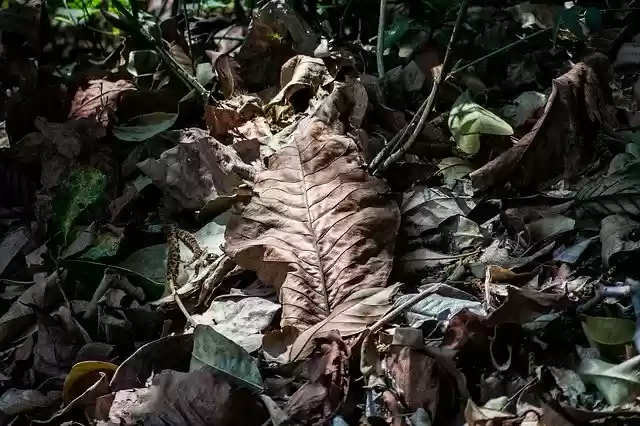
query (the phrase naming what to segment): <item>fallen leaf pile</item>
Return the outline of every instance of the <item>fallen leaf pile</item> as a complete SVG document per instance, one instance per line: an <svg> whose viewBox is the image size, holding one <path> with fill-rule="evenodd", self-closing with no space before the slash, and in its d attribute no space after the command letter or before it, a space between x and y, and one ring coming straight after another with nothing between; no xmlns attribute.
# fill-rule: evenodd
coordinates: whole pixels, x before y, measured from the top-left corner
<svg viewBox="0 0 640 426"><path fill-rule="evenodd" d="M0 19L0 143L0 425L222 425L565 426L595 424L634 424L640 416L640 277L635 266L640 259L640 27L634 1L570 2L560 6L507 1L501 7L462 1L389 2L384 12L361 0L345 2L180 2L114 2L100 3L12 1Z"/></svg>

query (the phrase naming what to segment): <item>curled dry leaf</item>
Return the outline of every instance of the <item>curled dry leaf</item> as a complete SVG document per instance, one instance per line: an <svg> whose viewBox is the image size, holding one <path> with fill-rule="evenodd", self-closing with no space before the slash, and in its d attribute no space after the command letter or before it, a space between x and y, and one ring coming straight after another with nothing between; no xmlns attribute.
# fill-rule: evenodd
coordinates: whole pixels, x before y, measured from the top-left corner
<svg viewBox="0 0 640 426"><path fill-rule="evenodd" d="M260 280L279 289L283 306L282 325L293 325L304 330L328 317L337 307L358 289L384 287L392 266L392 253L399 220L398 208L388 196L388 191L384 183L366 172L355 141L340 134L318 118L313 116L301 120L290 144L271 157L268 170L257 174L253 198L240 215L232 220L227 227L225 251L239 266L256 271Z"/></svg>
<svg viewBox="0 0 640 426"><path fill-rule="evenodd" d="M114 113L116 109L119 94L128 90L136 90L135 86L131 82L124 80L119 80L114 82L98 79L100 80L90 80L85 87L82 87L77 90L72 101L70 114L69 118L91 118L96 120L106 127L109 123L110 115Z"/></svg>
<svg viewBox="0 0 640 426"><path fill-rule="evenodd" d="M282 67L280 79L281 90L272 100L270 104L280 103L284 100L290 100L293 95L305 89L309 91L309 96L313 96L321 88L334 81L322 59L303 55L297 55L288 60Z"/></svg>
<svg viewBox="0 0 640 426"><path fill-rule="evenodd" d="M608 60L603 54L595 54L574 66L570 71L553 81L553 88L544 112L531 131L514 146L470 175L475 189L483 190L508 181L514 186L520 188L542 187L579 174L595 159L595 141L601 124L613 122L608 106L610 95L608 72ZM545 168L540 168L540 164L545 164Z"/></svg>
<svg viewBox="0 0 640 426"><path fill-rule="evenodd" d="M193 128L181 131L180 144L164 152L159 159L150 158L138 164L139 168L155 182L159 187L179 201L182 208L189 209L199 209L208 201L215 198L218 194L229 195L233 193L235 188L242 183L242 178L251 181L255 172L251 166L243 162L232 148L223 145L210 136L202 129Z"/></svg>

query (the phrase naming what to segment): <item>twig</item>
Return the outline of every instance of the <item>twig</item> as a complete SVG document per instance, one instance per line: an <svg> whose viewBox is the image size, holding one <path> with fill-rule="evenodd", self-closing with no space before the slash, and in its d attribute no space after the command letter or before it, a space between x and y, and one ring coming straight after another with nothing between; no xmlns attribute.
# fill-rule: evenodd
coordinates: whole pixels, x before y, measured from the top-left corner
<svg viewBox="0 0 640 426"><path fill-rule="evenodd" d="M180 0L182 7L184 16L185 24L185 30L187 37L187 46L189 50L189 56L191 63L192 70L194 75L196 74L196 69L195 60L193 55L192 42L191 34L189 25L188 14L186 4L186 0Z"/></svg>
<svg viewBox="0 0 640 426"><path fill-rule="evenodd" d="M169 278L168 281L173 297L181 312L182 312L190 326L195 327L197 324L193 318L186 309L178 294L177 295L177 290L173 281L173 279Z"/></svg>
<svg viewBox="0 0 640 426"><path fill-rule="evenodd" d="M441 286L441 284L433 284L425 290L415 295L404 303L397 307L393 309L386 314L379 320L369 328L370 333L375 333L380 329L386 324L398 315L409 309L416 304L430 295L436 292Z"/></svg>
<svg viewBox="0 0 640 426"><path fill-rule="evenodd" d="M381 80L385 74L383 58L384 48L384 32L385 28L386 12L387 0L380 0L380 7L379 16L378 31L376 47L376 52L377 66L378 76Z"/></svg>
<svg viewBox="0 0 640 426"><path fill-rule="evenodd" d="M380 169L384 170L408 151L414 143L421 131L434 105L440 86L443 81L448 69L451 60L453 48L457 41L468 6L468 0L462 0L460 6L456 22L450 39L447 48L442 65L440 74L434 83L430 95L424 103L424 107L418 123L407 141L383 163Z"/></svg>
<svg viewBox="0 0 640 426"><path fill-rule="evenodd" d="M504 52L529 40L534 37L547 32L553 29L553 27L550 27L543 29L522 38L516 41L494 51L465 65L458 67L454 69L446 76L445 81L449 79L453 76L479 63L496 55Z"/></svg>

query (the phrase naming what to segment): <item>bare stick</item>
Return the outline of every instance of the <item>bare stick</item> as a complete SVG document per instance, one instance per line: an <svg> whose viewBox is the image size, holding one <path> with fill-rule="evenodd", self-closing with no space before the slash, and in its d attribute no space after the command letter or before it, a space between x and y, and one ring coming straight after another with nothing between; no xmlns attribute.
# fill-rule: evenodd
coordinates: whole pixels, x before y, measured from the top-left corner
<svg viewBox="0 0 640 426"><path fill-rule="evenodd" d="M450 39L447 47L440 74L434 83L430 94L425 103L426 103L419 120L411 135L401 148L394 153L382 164L381 169L385 169L391 164L396 161L409 150L414 143L421 131L435 103L440 86L444 80L451 60L453 48L457 41L468 6L468 0L462 0L460 6L456 22Z"/></svg>
<svg viewBox="0 0 640 426"><path fill-rule="evenodd" d="M173 281L173 279L169 278L168 281L170 288L176 303L181 311L185 317L190 326L195 327L197 324L193 318L186 309L177 292L176 286Z"/></svg>
<svg viewBox="0 0 640 426"><path fill-rule="evenodd" d="M415 295L410 299L390 311L377 321L376 323L369 327L370 333L374 333L381 329L381 328L398 315L409 309L416 304L430 295L436 292L441 286L441 284L432 284L425 290Z"/></svg>
<svg viewBox="0 0 640 426"><path fill-rule="evenodd" d="M385 28L386 12L387 0L380 0L380 7L378 28L377 43L376 47L377 65L378 76L381 80L385 74L383 59L384 47L384 32Z"/></svg>

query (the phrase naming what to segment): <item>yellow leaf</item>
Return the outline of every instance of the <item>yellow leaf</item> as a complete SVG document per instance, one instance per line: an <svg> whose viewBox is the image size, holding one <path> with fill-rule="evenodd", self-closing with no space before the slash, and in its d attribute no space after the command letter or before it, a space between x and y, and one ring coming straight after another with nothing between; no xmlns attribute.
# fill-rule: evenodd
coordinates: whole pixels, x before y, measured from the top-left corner
<svg viewBox="0 0 640 426"><path fill-rule="evenodd" d="M97 361L83 361L75 364L65 379L63 387L63 399L66 404L74 399L92 385L100 378L99 373L107 373L110 377L116 370L118 366L109 362Z"/></svg>

